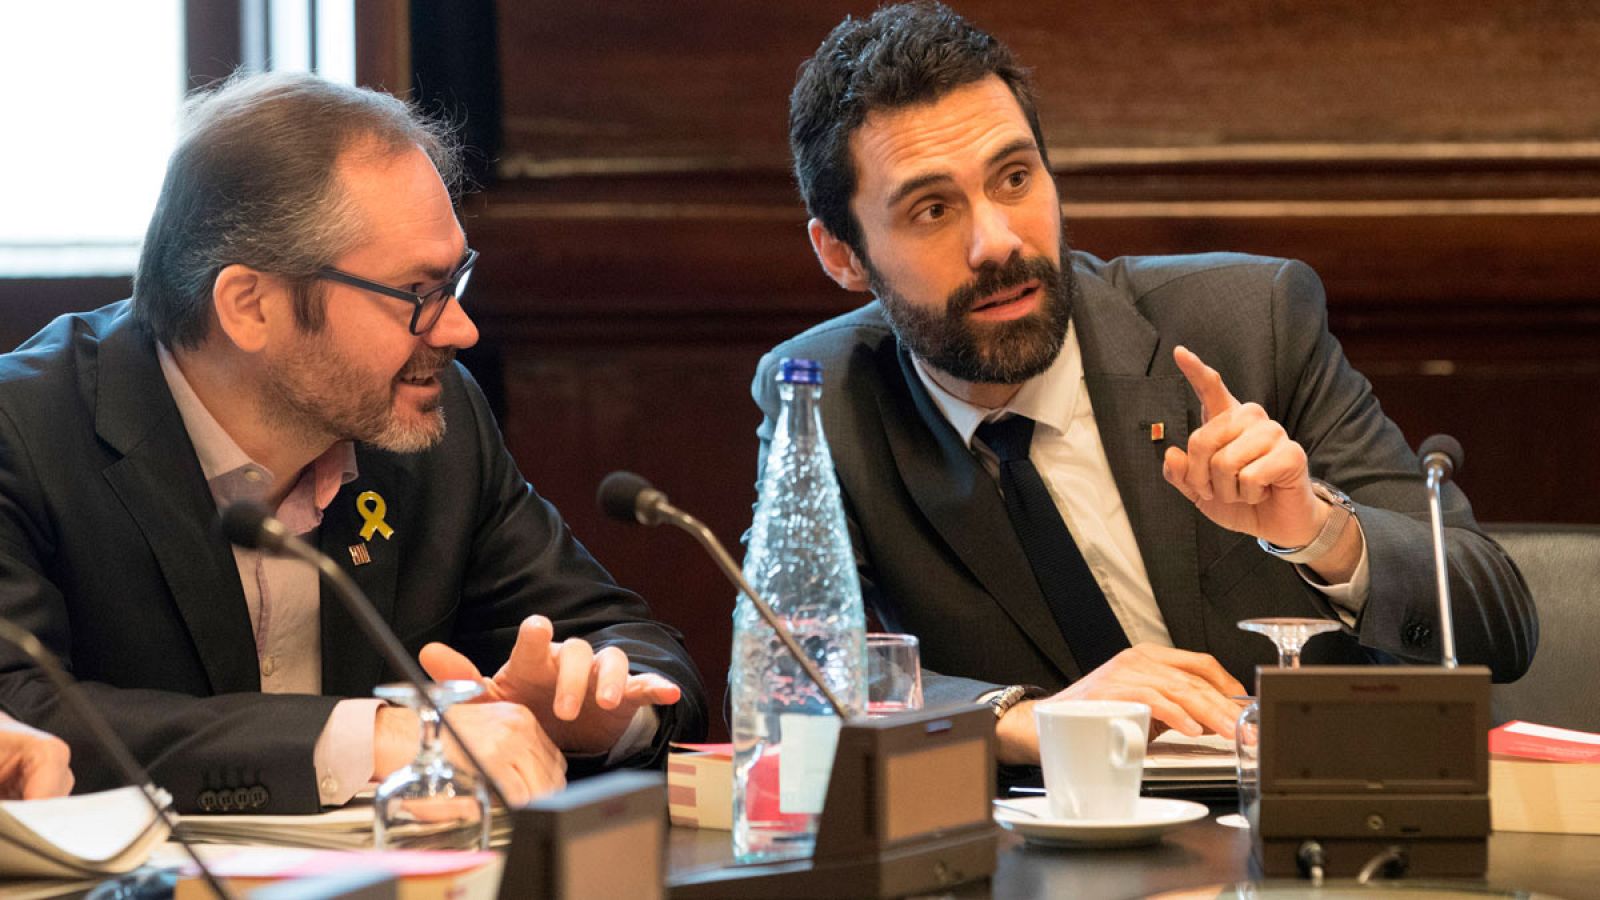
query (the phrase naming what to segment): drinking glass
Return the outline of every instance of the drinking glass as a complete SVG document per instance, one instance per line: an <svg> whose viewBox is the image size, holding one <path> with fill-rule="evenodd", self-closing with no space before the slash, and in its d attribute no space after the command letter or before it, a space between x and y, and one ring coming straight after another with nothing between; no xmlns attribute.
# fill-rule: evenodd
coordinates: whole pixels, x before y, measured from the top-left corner
<svg viewBox="0 0 1600 900"><path fill-rule="evenodd" d="M374 848L378 849L489 849L490 809L486 785L477 775L450 762L443 753L440 714L454 704L475 698L483 689L479 681L453 680L430 684L428 693L439 711L425 703L413 685L402 683L380 685L373 690L376 697L411 708L421 721L421 749L412 763L390 774L377 789L375 796Z"/></svg>
<svg viewBox="0 0 1600 900"><path fill-rule="evenodd" d="M1259 792L1259 756L1260 710L1258 701L1252 700L1243 708L1236 725L1236 747L1240 816L1253 828L1257 827ZM1272 640L1278 651L1278 668L1300 668L1301 650L1310 638L1321 633L1337 630L1341 627L1338 622L1325 619L1292 617L1269 617L1243 620L1237 623L1240 629L1264 635Z"/></svg>
<svg viewBox="0 0 1600 900"><path fill-rule="evenodd" d="M1299 668L1301 652L1306 642L1315 635L1341 629L1340 623L1327 619L1291 617L1268 617L1243 620L1237 623L1240 629L1264 635L1273 641L1279 653L1278 668Z"/></svg>
<svg viewBox="0 0 1600 900"><path fill-rule="evenodd" d="M923 705L919 641L914 635L895 633L868 633L866 637L868 664L868 699L867 712L870 717L886 716L899 712L920 710Z"/></svg>

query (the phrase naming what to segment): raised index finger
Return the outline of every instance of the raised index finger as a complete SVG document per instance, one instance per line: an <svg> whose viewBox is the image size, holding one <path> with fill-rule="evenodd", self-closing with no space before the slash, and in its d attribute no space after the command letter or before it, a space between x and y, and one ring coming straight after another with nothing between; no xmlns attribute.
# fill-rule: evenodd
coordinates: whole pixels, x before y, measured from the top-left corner
<svg viewBox="0 0 1600 900"><path fill-rule="evenodd" d="M1174 347L1174 360L1202 403L1204 420L1208 420L1240 404L1226 388L1219 373L1206 364L1194 353L1181 345Z"/></svg>

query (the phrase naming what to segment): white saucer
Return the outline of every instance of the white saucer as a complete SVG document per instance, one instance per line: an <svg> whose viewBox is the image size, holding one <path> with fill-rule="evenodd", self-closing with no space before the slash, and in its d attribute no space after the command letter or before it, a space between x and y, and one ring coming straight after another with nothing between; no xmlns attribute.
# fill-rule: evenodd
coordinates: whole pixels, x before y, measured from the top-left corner
<svg viewBox="0 0 1600 900"><path fill-rule="evenodd" d="M1001 827L1018 834L1030 843L1062 847L1104 847L1133 846L1155 842L1166 832L1207 816L1210 810L1202 804L1178 799L1142 797L1138 799L1134 818L1126 820L1090 820L1060 819L1052 817L1046 796L1006 798L995 801L994 819Z"/></svg>

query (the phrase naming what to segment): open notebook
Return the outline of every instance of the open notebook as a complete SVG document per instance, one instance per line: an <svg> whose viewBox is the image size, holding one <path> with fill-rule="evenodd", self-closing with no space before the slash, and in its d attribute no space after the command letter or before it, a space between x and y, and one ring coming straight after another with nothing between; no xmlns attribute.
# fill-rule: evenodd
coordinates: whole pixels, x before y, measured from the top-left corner
<svg viewBox="0 0 1600 900"><path fill-rule="evenodd" d="M40 800L0 801L0 878L70 878L125 873L144 863L153 848L167 838L167 828L135 786L100 792ZM0 896L6 893L5 883L0 881ZM162 802L170 799L161 791Z"/></svg>
<svg viewBox="0 0 1600 900"><path fill-rule="evenodd" d="M1143 778L1143 789L1146 794L1232 792L1237 785L1237 756L1234 739L1211 734L1189 738L1169 729L1151 743L1147 750Z"/></svg>

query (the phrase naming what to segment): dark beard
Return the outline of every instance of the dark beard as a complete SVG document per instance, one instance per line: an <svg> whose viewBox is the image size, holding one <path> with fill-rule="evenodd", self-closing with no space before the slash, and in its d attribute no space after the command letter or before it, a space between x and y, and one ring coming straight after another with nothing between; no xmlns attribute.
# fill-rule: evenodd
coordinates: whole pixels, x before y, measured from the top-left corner
<svg viewBox="0 0 1600 900"><path fill-rule="evenodd" d="M891 326L900 342L929 365L966 382L981 384L1019 384L1044 372L1052 365L1062 346L1079 288L1071 269L1068 249L1063 241L1061 259L1069 264L1064 270L1045 257L1014 258L1002 265L984 266L974 280L950 293L942 313L916 306L897 293L866 260L870 287L883 305ZM1023 319L992 323L973 322L967 315L980 299L1037 279L1042 293L1040 308Z"/></svg>

